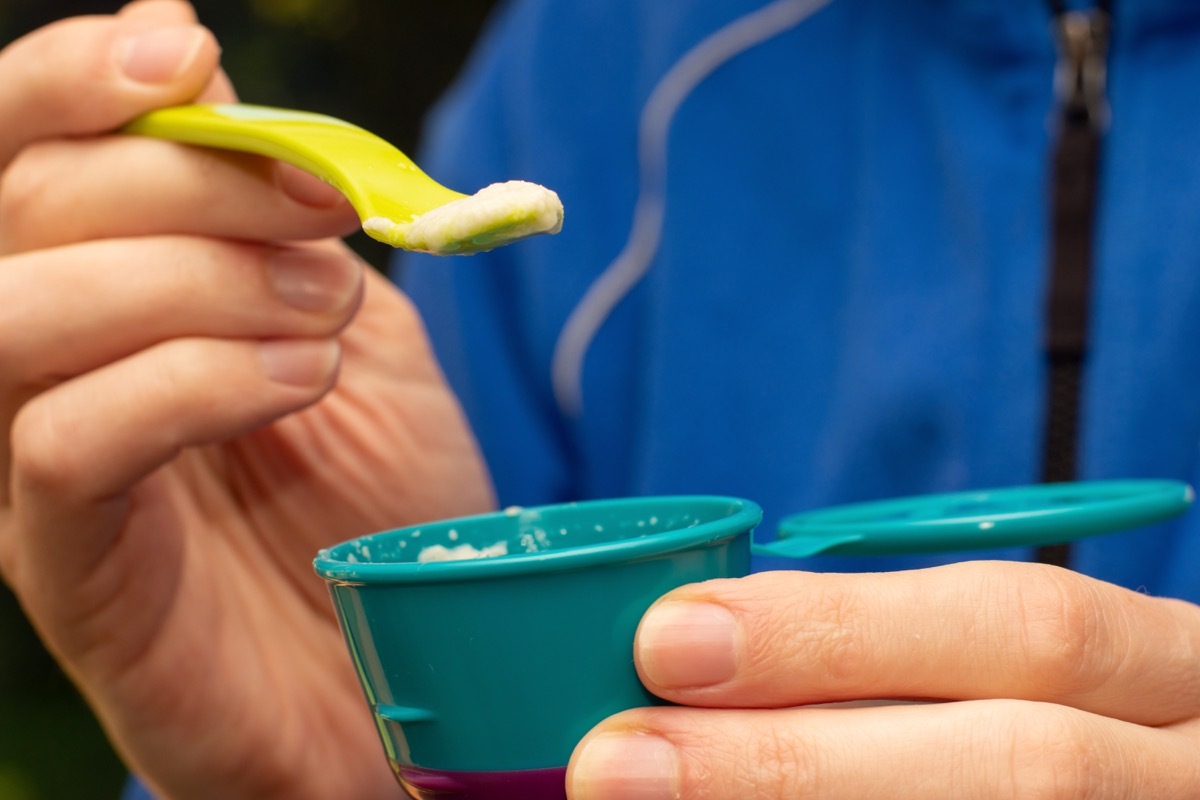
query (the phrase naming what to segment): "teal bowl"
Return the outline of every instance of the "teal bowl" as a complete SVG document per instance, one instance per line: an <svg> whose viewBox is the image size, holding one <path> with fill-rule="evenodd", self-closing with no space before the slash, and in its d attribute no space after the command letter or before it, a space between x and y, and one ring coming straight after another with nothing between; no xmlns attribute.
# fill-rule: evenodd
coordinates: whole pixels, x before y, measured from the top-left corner
<svg viewBox="0 0 1200 800"><path fill-rule="evenodd" d="M563 799L565 768L573 747L593 725L621 710L663 702L643 689L633 665L632 642L642 614L663 593L687 583L748 574L751 532L761 519L761 509L752 501L715 495L618 499L522 508L376 533L321 551L313 566L328 583L341 627L377 725L384 750L402 786L415 798Z"/></svg>

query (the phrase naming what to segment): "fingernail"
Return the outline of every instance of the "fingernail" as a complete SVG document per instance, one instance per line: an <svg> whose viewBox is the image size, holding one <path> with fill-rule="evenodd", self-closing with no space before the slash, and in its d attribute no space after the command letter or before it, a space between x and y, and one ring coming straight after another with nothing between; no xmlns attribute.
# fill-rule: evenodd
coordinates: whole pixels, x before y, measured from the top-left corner
<svg viewBox="0 0 1200 800"><path fill-rule="evenodd" d="M691 688L715 685L730 680L736 674L738 639L736 619L729 610L717 604L701 602L667 601L652 608L643 619L637 635L639 664L647 680L665 688Z"/></svg>
<svg viewBox="0 0 1200 800"><path fill-rule="evenodd" d="M675 800L678 796L678 761L675 748L670 742L656 735L639 733L623 734L601 734L585 745L572 769L571 794L572 800Z"/></svg>
<svg viewBox="0 0 1200 800"><path fill-rule="evenodd" d="M125 75L135 81L148 84L158 84L170 82L181 75L195 59L208 34L196 25L161 28L136 35L123 41L120 47L120 66Z"/></svg>
<svg viewBox="0 0 1200 800"><path fill-rule="evenodd" d="M357 294L361 278L361 270L357 264L344 257L316 250L297 248L278 250L270 256L268 263L268 275L274 289L283 301L300 310L312 312L331 312L343 309Z"/></svg>
<svg viewBox="0 0 1200 800"><path fill-rule="evenodd" d="M263 342L258 346L265 373L271 381L296 386L312 386L326 381L337 363L339 351L337 343L331 340L277 340Z"/></svg>
<svg viewBox="0 0 1200 800"><path fill-rule="evenodd" d="M317 208L332 208L347 202L343 194L326 182L290 164L279 163L277 170L277 185L291 198L305 205Z"/></svg>

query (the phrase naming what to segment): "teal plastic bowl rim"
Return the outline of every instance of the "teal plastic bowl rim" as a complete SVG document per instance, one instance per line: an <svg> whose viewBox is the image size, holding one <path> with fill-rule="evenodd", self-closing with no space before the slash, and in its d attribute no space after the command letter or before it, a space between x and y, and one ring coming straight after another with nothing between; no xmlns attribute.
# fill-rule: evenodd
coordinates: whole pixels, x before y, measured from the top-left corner
<svg viewBox="0 0 1200 800"><path fill-rule="evenodd" d="M351 562L339 554L388 537L400 537L417 530L429 531L509 519L512 512L502 511L436 521L387 530L343 542L320 550L313 564L315 572L328 582L351 585L402 584L447 581L488 580L492 578L587 568L660 556L718 542L751 532L761 521L763 512L759 505L747 499L720 495L671 495L595 500L522 507L521 513L558 513L567 509L604 510L641 507L660 515L673 509L728 507L728 513L717 519L684 528L659 532L640 537L535 553L520 553L490 558L440 562Z"/></svg>

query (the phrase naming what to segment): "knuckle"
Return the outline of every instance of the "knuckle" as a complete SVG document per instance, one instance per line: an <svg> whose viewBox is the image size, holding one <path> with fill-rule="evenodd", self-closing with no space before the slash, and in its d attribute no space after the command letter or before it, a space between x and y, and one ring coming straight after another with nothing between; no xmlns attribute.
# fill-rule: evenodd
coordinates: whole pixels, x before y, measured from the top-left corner
<svg viewBox="0 0 1200 800"><path fill-rule="evenodd" d="M1028 662L1023 666L1037 697L1057 698L1095 691L1111 678L1124 652L1123 648L1115 646L1113 629L1097 592L1084 578L1064 570L1042 570L1022 594L1017 622L1026 646L1022 649Z"/></svg>
<svg viewBox="0 0 1200 800"><path fill-rule="evenodd" d="M755 798L759 800L790 800L797 797L822 797L833 787L823 779L822 754L814 742L806 740L788 726L767 724L753 727L749 737L729 737L726 729L710 720L708 725L695 725L686 731L675 731L668 737L678 746L681 759L680 768L681 796L695 798Z"/></svg>
<svg viewBox="0 0 1200 800"><path fill-rule="evenodd" d="M798 736L787 732L781 727L769 726L757 742L753 754L754 763L744 773L757 779L752 792L745 796L762 797L772 800L786 800L799 794L803 796L822 796L822 785L818 751L811 743L807 743Z"/></svg>
<svg viewBox="0 0 1200 800"><path fill-rule="evenodd" d="M719 602L733 609L745 625L743 659L738 680L770 689L771 698L762 701L795 700L798 692L807 700L850 696L861 687L870 670L872 641L879 616L861 584L817 578L797 582L792 574L767 572L743 578L702 584L704 596L717 595Z"/></svg>
<svg viewBox="0 0 1200 800"><path fill-rule="evenodd" d="M861 682L866 671L872 612L865 605L860 593L845 587L827 584L814 586L816 592L800 603L771 604L767 622L771 629L756 637L762 649L758 655L765 665L778 658L780 630L795 631L793 646L788 648L798 658L803 659L806 670L821 677L821 686L829 692L838 696L850 692ZM787 614L789 618L781 622L778 616Z"/></svg>
<svg viewBox="0 0 1200 800"><path fill-rule="evenodd" d="M1010 729L1011 741L1008 795L1021 800L1080 800L1094 796L1101 779L1101 757L1098 751L1097 740L1080 715L1064 707L1047 705L1034 714L1014 715Z"/></svg>
<svg viewBox="0 0 1200 800"><path fill-rule="evenodd" d="M867 628L870 623L870 615L855 593L836 591L824 595L817 605L817 619L825 623L817 630L813 631L815 648L831 687L854 687L863 679L867 660Z"/></svg>
<svg viewBox="0 0 1200 800"><path fill-rule="evenodd" d="M27 238L26 232L38 206L53 190L54 179L52 150L54 143L40 143L26 147L13 159L0 177L0 242L5 252L14 252L23 249L23 241Z"/></svg>
<svg viewBox="0 0 1200 800"><path fill-rule="evenodd" d="M81 468L74 458L68 422L64 416L43 412L42 405L36 399L22 406L13 420L11 434L11 458L14 480L23 486L44 489L58 489L72 485Z"/></svg>
<svg viewBox="0 0 1200 800"><path fill-rule="evenodd" d="M153 368L140 372L128 388L131 398L140 406L155 406L164 402L177 402L192 413L203 414L211 413L219 405L226 386L212 380L213 374L224 373L225 383L236 382L243 371L240 357L241 345L229 343L211 343L200 338L186 337L170 341L153 347L147 352L154 360ZM175 438L186 424L182 421L176 425L164 424L160 431L169 438Z"/></svg>

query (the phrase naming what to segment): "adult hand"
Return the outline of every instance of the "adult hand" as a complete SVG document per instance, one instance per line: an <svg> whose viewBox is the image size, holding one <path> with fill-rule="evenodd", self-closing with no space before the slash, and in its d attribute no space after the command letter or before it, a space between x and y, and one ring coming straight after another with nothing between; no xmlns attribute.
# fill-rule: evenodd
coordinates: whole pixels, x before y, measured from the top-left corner
<svg viewBox="0 0 1200 800"><path fill-rule="evenodd" d="M490 483L464 420L430 353L419 319L408 303L333 238L357 226L350 207L323 183L269 161L107 133L150 108L191 101L234 99L218 64L218 46L181 1L142 0L114 16L71 19L35 32L0 52L0 397L0 570L44 639L92 704L122 755L165 798L394 797L397 792L312 559L319 547L370 530L491 508Z"/></svg>
<svg viewBox="0 0 1200 800"><path fill-rule="evenodd" d="M639 628L635 649L639 675L652 692L684 706L643 709L618 714L590 732L573 755L568 778L571 800L745 800L749 798L922 798L1145 798L1186 800L1200 796L1200 608L1180 601L1148 597L1059 569L1031 564L974 563L892 574L828 575L781 572L693 585L672 592L648 611ZM883 706L802 707L810 704L878 698L917 698L945 701Z"/></svg>

